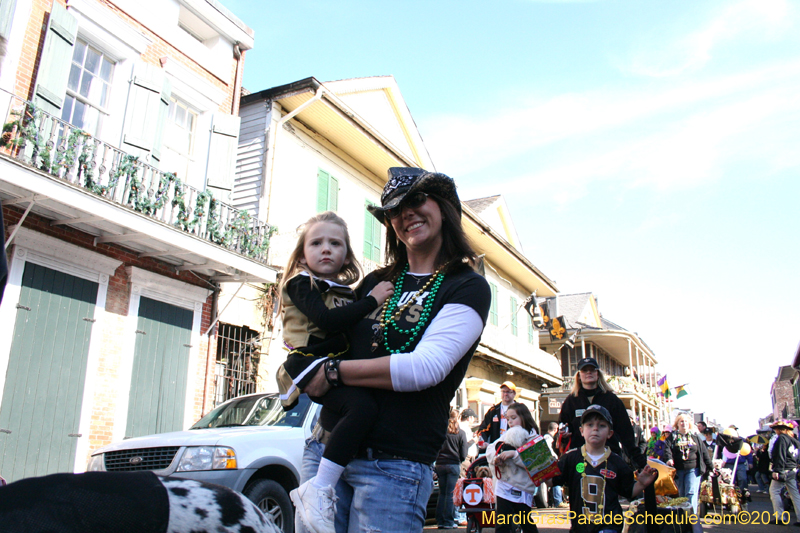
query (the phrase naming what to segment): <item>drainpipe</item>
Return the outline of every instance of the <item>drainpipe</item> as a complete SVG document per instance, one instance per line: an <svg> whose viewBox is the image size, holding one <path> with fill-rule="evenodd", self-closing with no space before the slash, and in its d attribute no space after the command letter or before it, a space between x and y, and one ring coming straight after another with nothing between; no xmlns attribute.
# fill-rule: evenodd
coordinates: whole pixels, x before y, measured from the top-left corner
<svg viewBox="0 0 800 533"><path fill-rule="evenodd" d="M291 112L279 119L269 140L268 155L269 167L267 171L267 177L269 184L267 191L267 201L268 219L271 199L271 193L273 180L275 159L275 148L277 144L278 133L282 130L283 125L317 101L321 99L323 95L327 92L321 84L317 90L314 96Z"/></svg>
<svg viewBox="0 0 800 533"><path fill-rule="evenodd" d="M206 405L209 383L209 377L208 373L210 368L211 360L211 345L212 339L211 334L211 327L206 333L207 337L207 361L204 379L204 384L202 404L201 408L203 415L206 413ZM217 312L218 308L218 299L221 288L219 282L213 282L215 287L212 300L211 316L215 324L218 318Z"/></svg>
<svg viewBox="0 0 800 533"><path fill-rule="evenodd" d="M239 103L241 97L240 74L242 67L242 59L243 51L241 50L240 43L238 42L234 44L233 53L237 66L235 71L234 84L234 90L231 108L231 115L238 115Z"/></svg>

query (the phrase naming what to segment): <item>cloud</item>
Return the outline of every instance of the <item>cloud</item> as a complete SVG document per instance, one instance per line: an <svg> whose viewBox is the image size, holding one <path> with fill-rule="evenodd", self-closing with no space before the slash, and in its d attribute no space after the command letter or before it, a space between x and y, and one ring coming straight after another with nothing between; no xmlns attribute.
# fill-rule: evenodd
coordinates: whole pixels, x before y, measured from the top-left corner
<svg viewBox="0 0 800 533"><path fill-rule="evenodd" d="M717 17L711 18L705 25L690 33L671 37L669 30L660 35L647 35L647 44L637 48L629 62L620 62L620 68L630 73L653 77L668 77L702 69L712 58L715 50L724 44L739 43L757 39L761 41L774 39L793 27L796 17L796 12L788 0L746 0L729 4Z"/></svg>
<svg viewBox="0 0 800 533"><path fill-rule="evenodd" d="M690 187L720 178L726 165L752 150L762 158L764 167L788 168L800 165L797 155L789 155L781 146L796 141L796 129L792 124L800 115L800 98L795 90L800 83L800 64L800 60L703 81L665 84L655 91L648 85L616 92L610 88L520 102L517 107L500 110L489 116L450 115L427 120L426 143L436 158L437 166L455 175L476 178L473 193L497 194L498 180L487 181L484 176L512 172L502 177L503 189L523 193L537 191L541 201L569 202L583 196L591 182L604 181L627 187L651 187L661 190ZM555 182L570 188L569 192L543 197ZM509 171L512 161L522 170Z"/></svg>

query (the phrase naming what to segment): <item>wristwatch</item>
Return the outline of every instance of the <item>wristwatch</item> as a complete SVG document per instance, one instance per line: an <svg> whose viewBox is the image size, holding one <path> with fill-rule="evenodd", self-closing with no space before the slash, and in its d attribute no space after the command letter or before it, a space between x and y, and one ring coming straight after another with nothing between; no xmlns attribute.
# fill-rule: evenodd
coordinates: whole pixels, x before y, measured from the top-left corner
<svg viewBox="0 0 800 533"><path fill-rule="evenodd" d="M338 387L342 385L340 378L339 371L339 365L341 360L337 358L329 358L324 364L324 370L326 379L329 384L333 387Z"/></svg>

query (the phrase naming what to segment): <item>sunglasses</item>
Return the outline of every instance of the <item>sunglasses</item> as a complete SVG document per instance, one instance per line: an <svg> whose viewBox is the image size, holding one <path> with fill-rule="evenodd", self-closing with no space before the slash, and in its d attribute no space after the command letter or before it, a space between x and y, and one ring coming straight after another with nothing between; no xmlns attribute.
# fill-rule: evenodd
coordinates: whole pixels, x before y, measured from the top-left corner
<svg viewBox="0 0 800 533"><path fill-rule="evenodd" d="M397 217L401 214L403 208L406 207L412 209L418 208L425 204L428 198L428 194L423 192L417 192L406 196L399 205L386 211L386 215L388 219L393 219Z"/></svg>

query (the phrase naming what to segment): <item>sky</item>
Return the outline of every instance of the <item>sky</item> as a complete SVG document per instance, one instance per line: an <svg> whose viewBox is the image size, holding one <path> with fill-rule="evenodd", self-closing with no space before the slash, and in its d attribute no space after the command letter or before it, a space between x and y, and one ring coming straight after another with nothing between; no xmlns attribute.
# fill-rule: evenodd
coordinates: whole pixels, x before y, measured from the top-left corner
<svg viewBox="0 0 800 533"><path fill-rule="evenodd" d="M672 405L705 413L725 426L734 422L745 435L755 432L758 419L771 413L770 387L781 365L790 365L800 340L800 238L800 3L791 0L567 1L508 0L490 3L467 0L395 1L223 0L223 4L255 31L255 48L246 53L244 87L254 92L312 76L321 81L393 74L437 169L456 179L462 200L500 194L506 199L526 256L567 294L590 291L598 297L601 314L637 334L651 347L671 386L687 383L688 395Z"/></svg>

